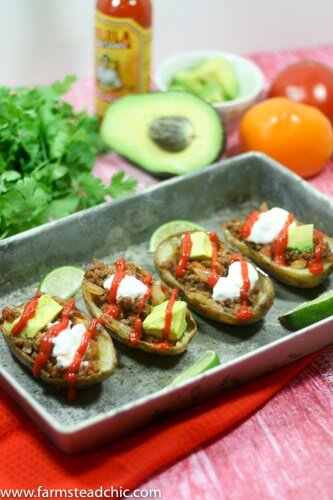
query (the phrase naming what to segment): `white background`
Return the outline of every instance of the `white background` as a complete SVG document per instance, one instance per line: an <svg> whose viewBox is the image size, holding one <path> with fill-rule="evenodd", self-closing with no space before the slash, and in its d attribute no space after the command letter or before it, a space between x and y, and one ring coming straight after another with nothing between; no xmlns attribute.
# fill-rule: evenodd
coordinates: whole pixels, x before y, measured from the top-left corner
<svg viewBox="0 0 333 500"><path fill-rule="evenodd" d="M154 66L168 56L181 51L196 49L217 49L243 53L320 45L333 42L333 0L154 0ZM90 76L93 72L93 12L95 0L0 0L0 84L14 85L39 83L46 83L70 73L80 76Z"/></svg>

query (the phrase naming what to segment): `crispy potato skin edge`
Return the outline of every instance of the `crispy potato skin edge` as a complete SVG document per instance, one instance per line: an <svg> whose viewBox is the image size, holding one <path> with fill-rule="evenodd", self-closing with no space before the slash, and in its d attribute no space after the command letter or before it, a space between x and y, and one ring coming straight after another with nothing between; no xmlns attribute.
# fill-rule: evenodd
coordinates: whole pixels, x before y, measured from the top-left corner
<svg viewBox="0 0 333 500"><path fill-rule="evenodd" d="M115 325L118 321L113 319L110 320L107 315L103 314L101 310L95 305L92 295L88 288L86 279L84 279L82 283L82 294L87 308L92 317L99 318L97 317L103 316L105 320L105 326L112 337L124 344L132 348L142 350L149 353L164 356L171 356L180 354L185 351L193 337L194 337L197 331L196 323L191 315L187 330L183 335L185 337L179 345L171 346L162 350L155 347L151 344L147 342L139 340L137 346L132 346L128 338L119 334L115 330Z"/></svg>
<svg viewBox="0 0 333 500"><path fill-rule="evenodd" d="M283 283L293 287L304 288L312 288L322 283L325 279L333 270L333 262L325 265L326 267L323 272L316 275L309 273L311 272L303 273L295 269L287 268L278 265L272 260L249 247L243 242L234 237L229 230L224 227L222 229L226 239L231 245L233 247L241 251L245 255L246 255L260 267ZM333 243L330 238L326 237L332 249L333 247Z"/></svg>

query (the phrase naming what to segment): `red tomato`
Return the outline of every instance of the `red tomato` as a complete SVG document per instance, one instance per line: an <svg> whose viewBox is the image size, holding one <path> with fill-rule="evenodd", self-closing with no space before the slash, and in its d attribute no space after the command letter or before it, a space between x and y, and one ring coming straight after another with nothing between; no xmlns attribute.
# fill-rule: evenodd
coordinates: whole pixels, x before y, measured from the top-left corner
<svg viewBox="0 0 333 500"><path fill-rule="evenodd" d="M333 69L325 65L309 60L305 60L292 65L283 70L275 79L272 84L269 94L270 97L278 97L276 96L286 97L292 100L313 106L321 111L333 122Z"/></svg>

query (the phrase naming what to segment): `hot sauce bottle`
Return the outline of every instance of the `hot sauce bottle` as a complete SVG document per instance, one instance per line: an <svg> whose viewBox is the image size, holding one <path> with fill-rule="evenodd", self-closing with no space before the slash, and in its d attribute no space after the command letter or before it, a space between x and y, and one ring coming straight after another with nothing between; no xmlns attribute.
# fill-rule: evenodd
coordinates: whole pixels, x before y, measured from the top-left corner
<svg viewBox="0 0 333 500"><path fill-rule="evenodd" d="M96 114L101 117L110 103L126 94L148 92L150 84L151 36L152 7L151 0L97 0L95 18L95 59L96 77L95 106Z"/></svg>

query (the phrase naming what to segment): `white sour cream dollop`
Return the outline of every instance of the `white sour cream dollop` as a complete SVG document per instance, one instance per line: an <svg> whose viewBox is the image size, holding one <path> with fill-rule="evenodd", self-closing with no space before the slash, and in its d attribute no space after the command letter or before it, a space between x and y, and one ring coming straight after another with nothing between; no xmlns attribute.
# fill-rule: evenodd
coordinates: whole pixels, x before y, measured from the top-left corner
<svg viewBox="0 0 333 500"><path fill-rule="evenodd" d="M283 209L278 207L273 208L260 214L258 219L255 222L252 227L250 235L245 239L248 241L259 244L268 244L272 242L279 234L285 225L289 216L289 212ZM292 227L296 226L295 220L289 227Z"/></svg>
<svg viewBox="0 0 333 500"><path fill-rule="evenodd" d="M86 331L85 327L81 322L73 326L70 323L69 327L63 330L52 340L53 344L52 357L53 355L56 359L57 364L65 368L71 365L74 359L75 354L79 347L83 336Z"/></svg>
<svg viewBox="0 0 333 500"><path fill-rule="evenodd" d="M146 285L136 278L132 276L125 275L125 276L121 281L117 291L117 300L124 298L128 298L136 300L144 296L148 289ZM103 285L105 289L109 290L111 288L113 280L115 275L113 274L105 280Z"/></svg>
<svg viewBox="0 0 333 500"><path fill-rule="evenodd" d="M239 298L243 284L243 280L241 272L241 262L238 261L231 264L229 268L228 276L219 278L219 279L214 287L212 296L213 300L218 301L224 301L230 299ZM246 262L247 267L248 271L248 275L250 282L250 290L254 288L259 278L258 273L254 266Z"/></svg>

